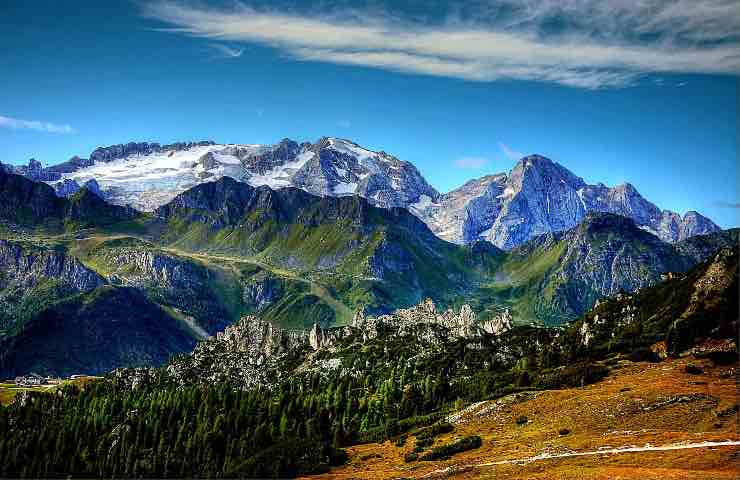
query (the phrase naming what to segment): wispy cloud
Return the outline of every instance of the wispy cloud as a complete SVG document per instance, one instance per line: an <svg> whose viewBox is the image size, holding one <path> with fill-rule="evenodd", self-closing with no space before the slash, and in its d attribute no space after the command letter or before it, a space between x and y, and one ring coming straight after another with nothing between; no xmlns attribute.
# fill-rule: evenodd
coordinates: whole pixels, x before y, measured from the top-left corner
<svg viewBox="0 0 740 480"><path fill-rule="evenodd" d="M459 168L466 169L481 169L489 163L488 159L481 157L464 157L458 159L454 161L454 165Z"/></svg>
<svg viewBox="0 0 740 480"><path fill-rule="evenodd" d="M735 202L718 201L714 202L714 205L718 207L736 209L740 209L740 202Z"/></svg>
<svg viewBox="0 0 740 480"><path fill-rule="evenodd" d="M508 146L502 142L498 142L499 148L505 157L510 160L517 161L526 155L518 151L512 149Z"/></svg>
<svg viewBox="0 0 740 480"><path fill-rule="evenodd" d="M242 42L271 46L296 59L372 67L409 73L452 77L475 81L506 79L538 80L585 88L620 87L632 84L642 75L653 73L697 73L738 75L740 69L740 2L733 0L648 0L639 2L623 0L505 0L477 2L475 8L464 8L441 23L396 17L375 11L362 12L337 10L299 13L256 9L240 2L227 9L186 2L160 1L143 6L143 15L169 25L163 30L224 42Z"/></svg>
<svg viewBox="0 0 740 480"><path fill-rule="evenodd" d="M223 44L217 43L212 43L208 45L213 49L215 54L215 58L237 58L241 57L245 50L244 48L234 48Z"/></svg>
<svg viewBox="0 0 740 480"><path fill-rule="evenodd" d="M75 130L69 124L57 124L34 120L23 120L4 116L0 116L0 128L6 128L18 130L33 130L42 132L68 134L75 133Z"/></svg>

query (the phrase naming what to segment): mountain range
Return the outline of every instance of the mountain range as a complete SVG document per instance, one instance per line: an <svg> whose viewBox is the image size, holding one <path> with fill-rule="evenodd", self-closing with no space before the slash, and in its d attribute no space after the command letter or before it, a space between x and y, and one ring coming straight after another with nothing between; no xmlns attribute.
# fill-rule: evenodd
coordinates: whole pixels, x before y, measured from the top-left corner
<svg viewBox="0 0 740 480"><path fill-rule="evenodd" d="M7 374L31 371L70 373L81 370L100 372L122 365L147 365L160 363L172 353L189 350L199 340L215 334L246 315L254 315L281 328L306 328L315 323L323 327L349 324L356 313L380 316L415 304L428 297L446 309L469 303L481 324L559 324L578 318L600 299L622 291L633 292L654 284L669 272L683 272L721 247L738 243L737 229L694 237L671 244L638 227L632 219L609 213L588 213L576 228L542 235L507 251L483 240L460 246L440 239L421 220L402 207L380 208L361 196L318 196L294 187L253 186L226 176L196 185L149 213L108 203L87 187L68 197L58 197L50 185L0 171L0 238L0 350L0 372Z"/></svg>
<svg viewBox="0 0 740 480"><path fill-rule="evenodd" d="M693 210L683 215L667 210L662 210L646 199L629 183L611 187L602 184L590 185L561 165L541 155L524 156L510 171L475 179L443 195L429 185L415 166L383 151L374 152L348 140L324 137L313 143L299 143L286 138L275 145L238 144L225 145L207 141L162 145L155 143L131 143L97 148L86 158L75 157L63 163L45 168L33 158L26 167L3 166L7 171L51 184L61 196L71 195L85 184L114 204L132 206L141 211L154 211L193 186L228 176L255 187L268 186L273 189L292 187L320 196L362 196L373 205L385 208L403 207L422 219L437 236L452 243L465 244L484 239L507 251L539 235L567 230L577 225L590 212L613 213L633 219L636 225L667 242L676 242L696 235L718 232L720 227Z"/></svg>
<svg viewBox="0 0 740 480"><path fill-rule="evenodd" d="M569 177L554 188L561 167L547 160L523 158L521 172L500 176L483 189L519 182L519 191L488 205L500 209L489 232L458 243L442 240L420 217L448 200L432 191L415 197L396 185L427 185L411 169L383 154L347 166L344 182L327 175L344 156L333 139L320 147L283 142L279 148L251 147L244 160L209 143L174 147L143 145L101 151L74 174L93 168L132 178L113 187L102 175L74 180L36 169L36 181L0 167L0 378L35 373L73 377L56 385L36 387L0 385L0 417L0 471L6 476L167 476L286 477L325 472L344 463L356 472L375 458L397 460L389 475L418 470L433 461L446 469L451 456L499 443L502 423L539 445L557 445L586 438L574 422L542 424L554 407L518 410L520 402L533 407L539 395L558 394L554 408L563 409L563 398L589 397L592 407L573 402L599 426L590 437L612 445L617 433L633 445L635 424L653 443L657 431L676 439L675 421L689 425L685 432L697 441L732 434L737 414L735 391L727 378L737 369L739 229L713 231L666 242L641 219L606 211L579 211L572 195L584 195L588 187ZM614 380L626 368L658 377L658 396L643 389L636 375L627 386ZM480 427L461 439L458 419L490 410L493 429ZM172 171L163 165L202 150L201 163ZM386 445L383 454L363 454L358 444ZM150 201L150 211L136 210L123 197ZM528 215L518 228L500 227L518 214ZM660 388L670 381L678 395L664 395ZM703 393L712 381L712 395L685 392L688 385ZM669 370L677 360L683 366L680 377ZM369 170L380 161L397 168ZM15 382L24 385L41 377L30 375ZM505 249L484 238L499 235ZM300 173L318 157L311 175ZM74 378L80 374L106 374L101 378ZM120 155L136 162L116 166ZM243 177L244 164L251 164L251 177Z"/></svg>

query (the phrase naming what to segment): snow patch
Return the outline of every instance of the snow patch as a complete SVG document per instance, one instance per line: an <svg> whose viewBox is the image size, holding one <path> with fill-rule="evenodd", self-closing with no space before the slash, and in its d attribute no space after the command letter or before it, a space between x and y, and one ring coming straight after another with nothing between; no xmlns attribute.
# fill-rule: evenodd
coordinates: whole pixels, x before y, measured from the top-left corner
<svg viewBox="0 0 740 480"><path fill-rule="evenodd" d="M515 189L511 186L507 186L500 195L499 195L495 198L507 198L511 197L515 195Z"/></svg>
<svg viewBox="0 0 740 480"><path fill-rule="evenodd" d="M355 193L357 189L358 184L353 182L351 183L340 183L334 186L333 189L334 194L339 195L351 195Z"/></svg>
<svg viewBox="0 0 740 480"><path fill-rule="evenodd" d="M257 175L253 174L244 180L253 187L262 186L267 186L273 189L278 189L293 186L291 177L299 170L310 160L315 156L314 152L308 151L300 154L292 161L279 166L261 175Z"/></svg>

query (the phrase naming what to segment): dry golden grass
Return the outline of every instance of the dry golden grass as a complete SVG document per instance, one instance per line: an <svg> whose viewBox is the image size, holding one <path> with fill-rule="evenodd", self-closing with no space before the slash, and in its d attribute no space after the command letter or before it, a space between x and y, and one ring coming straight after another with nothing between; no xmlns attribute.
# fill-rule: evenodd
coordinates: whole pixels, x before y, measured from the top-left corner
<svg viewBox="0 0 740 480"><path fill-rule="evenodd" d="M574 479L738 479L740 446L727 446L665 451L654 451L543 459L526 463L485 466L480 464L527 458L545 453L587 452L606 448L658 446L709 441L739 441L737 412L719 418L716 414L737 404L736 366L714 366L709 362L685 358L656 364L623 362L603 381L583 388L538 392L515 401L486 402L471 409L457 424L454 432L438 437L435 444L447 443L456 437L478 434L484 440L481 448L459 454L445 461L404 463L403 456L414 448L414 439L410 437L403 448L390 443L361 445L349 448L349 462L322 477L339 479L370 478L421 478ZM706 372L701 375L689 375L684 370L688 362L703 366ZM519 427L515 419L524 414L529 422ZM559 431L565 428L571 432L560 436ZM381 458L368 458L376 453Z"/></svg>

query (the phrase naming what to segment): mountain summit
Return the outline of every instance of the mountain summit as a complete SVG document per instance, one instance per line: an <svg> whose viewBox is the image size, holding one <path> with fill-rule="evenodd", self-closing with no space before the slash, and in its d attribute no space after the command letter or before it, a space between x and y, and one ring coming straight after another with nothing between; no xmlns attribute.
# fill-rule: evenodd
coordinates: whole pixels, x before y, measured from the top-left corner
<svg viewBox="0 0 740 480"><path fill-rule="evenodd" d="M629 182L612 188L602 184L590 185L561 165L539 154L523 157L508 174L498 174L471 181L459 188L441 196L437 202L415 212L442 238L457 243L468 243L478 240L487 240L501 248L507 249L515 247L538 235L566 230L578 224L588 212L612 213L633 219L638 226L665 241L674 242L696 235L715 232L721 230L712 221L693 211L682 217L676 213L660 209L640 195Z"/></svg>
<svg viewBox="0 0 740 480"><path fill-rule="evenodd" d="M503 249L513 248L541 234L563 231L575 226L590 212L613 213L632 218L638 226L665 241L674 242L696 235L716 232L720 227L693 210L684 215L660 209L644 198L629 182L612 188L602 184L590 185L561 165L541 155L523 157L511 171L474 179L443 196L430 186L415 166L383 151L372 151L346 139L323 137L314 143L285 139L274 145L244 144L216 144L210 141L164 145L153 143L131 143L98 148L86 159L75 157L59 165L43 168L36 159L27 166L11 167L14 172L53 185L60 196L67 196L95 179L97 192L114 204L131 205L141 211L153 211L193 186L228 176L254 186L268 186L273 189L295 187L319 196L363 196L374 206L406 208L420 218L442 239L462 244L486 240Z"/></svg>

